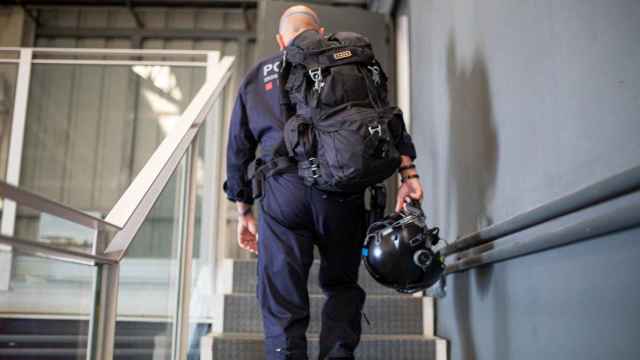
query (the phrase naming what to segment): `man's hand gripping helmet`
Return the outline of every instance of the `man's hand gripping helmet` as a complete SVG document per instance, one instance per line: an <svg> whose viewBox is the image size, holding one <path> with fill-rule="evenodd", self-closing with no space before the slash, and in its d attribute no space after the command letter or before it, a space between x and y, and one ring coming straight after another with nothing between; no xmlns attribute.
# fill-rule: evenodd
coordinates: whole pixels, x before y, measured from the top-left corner
<svg viewBox="0 0 640 360"><path fill-rule="evenodd" d="M368 271L376 281L383 285L394 289L402 293L412 293L427 289L439 280L444 270L444 261L439 252L435 252L432 248L439 240L439 229L436 227L429 229L425 222L425 216L418 202L412 202L399 212L390 214L385 218L370 225L362 252L363 260Z"/></svg>

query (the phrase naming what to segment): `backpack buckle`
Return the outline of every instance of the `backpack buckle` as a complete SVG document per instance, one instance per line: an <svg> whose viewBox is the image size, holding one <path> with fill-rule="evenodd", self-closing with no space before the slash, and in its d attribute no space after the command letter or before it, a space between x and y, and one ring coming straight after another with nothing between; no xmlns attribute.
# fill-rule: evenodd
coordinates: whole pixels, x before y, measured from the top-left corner
<svg viewBox="0 0 640 360"><path fill-rule="evenodd" d="M368 128L370 135L374 135L372 134L376 133L378 134L378 136L382 136L382 129L380 124L375 125L377 126L369 126Z"/></svg>
<svg viewBox="0 0 640 360"><path fill-rule="evenodd" d="M323 79L321 71L321 67L316 67L318 68L313 68L308 70L308 72L311 78L314 82L314 90L318 92L320 92L323 87L326 84L322 81Z"/></svg>
<svg viewBox="0 0 640 360"><path fill-rule="evenodd" d="M380 85L381 80L380 75L380 68L376 65L374 66L368 66L368 68L372 73L372 78L375 84L376 85Z"/></svg>
<svg viewBox="0 0 640 360"><path fill-rule="evenodd" d="M318 163L317 159L318 158L312 157L308 159L308 161L310 165L311 175L314 179L319 177L320 175L319 163Z"/></svg>

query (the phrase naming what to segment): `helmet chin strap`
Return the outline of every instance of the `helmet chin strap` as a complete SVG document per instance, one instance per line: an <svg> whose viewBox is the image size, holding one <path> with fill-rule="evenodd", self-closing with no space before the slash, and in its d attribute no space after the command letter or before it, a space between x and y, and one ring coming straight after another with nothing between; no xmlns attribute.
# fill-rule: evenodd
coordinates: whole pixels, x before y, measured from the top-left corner
<svg viewBox="0 0 640 360"><path fill-rule="evenodd" d="M400 212L403 215L402 218L397 221L390 226L395 227L399 227L405 224L410 223L414 223L422 228L426 227L425 221L425 217L424 213L421 208L419 203L417 201L413 201L407 204Z"/></svg>

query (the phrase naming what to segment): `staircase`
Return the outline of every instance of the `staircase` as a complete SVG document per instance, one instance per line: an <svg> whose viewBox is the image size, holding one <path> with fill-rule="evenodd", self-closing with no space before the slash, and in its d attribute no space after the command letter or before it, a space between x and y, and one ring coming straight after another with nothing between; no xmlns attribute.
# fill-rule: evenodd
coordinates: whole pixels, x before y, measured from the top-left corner
<svg viewBox="0 0 640 360"><path fill-rule="evenodd" d="M367 293L364 311L371 323L369 326L363 319L363 335L356 354L357 358L369 360L378 359L405 359L435 360L442 341L433 337L433 302L431 298L403 295L377 284L362 266L358 280ZM262 324L259 306L255 295L256 281L256 260L226 260L223 265L223 294L219 300L222 306L218 306L221 311L212 333L201 339L201 359L219 360L223 359L246 360L264 359ZM319 262L314 262L309 275L309 288L311 308L311 321L307 335L310 359L316 359L318 352L318 337L320 329L320 315L324 297L318 283Z"/></svg>

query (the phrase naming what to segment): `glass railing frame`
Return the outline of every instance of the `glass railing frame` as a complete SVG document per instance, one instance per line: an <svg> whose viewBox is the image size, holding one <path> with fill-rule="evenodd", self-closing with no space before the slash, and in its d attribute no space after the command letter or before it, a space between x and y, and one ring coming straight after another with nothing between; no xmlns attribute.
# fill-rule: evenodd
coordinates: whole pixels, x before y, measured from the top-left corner
<svg viewBox="0 0 640 360"><path fill-rule="evenodd" d="M195 162L199 133L209 114L221 110L216 104L230 78L235 57L227 56L221 59L217 51L103 49L19 48L0 48L0 53L17 52L17 59L0 59L0 63L18 63L18 71L6 181L0 181L0 197L4 198L2 222L0 229L0 244L41 257L96 267L93 285L93 296L87 348L87 359L113 359L114 350L120 263L126 255L127 250L155 202L184 157L186 161L179 187L182 194L180 208L180 227L181 235L178 246L179 265L175 317L172 333L172 359L185 359L188 349L188 320L190 297L190 286L196 203L196 169ZM35 63L124 65L206 66L206 78L205 82L182 115L175 129L167 135L105 218L100 219L65 205L19 188L19 179L30 82L31 65ZM90 253L70 250L31 240L14 238L16 203L94 229L93 249ZM34 54L39 52L51 54L136 55L202 56L206 61L89 60L73 59L34 59ZM106 231L116 232L111 241L107 241Z"/></svg>

